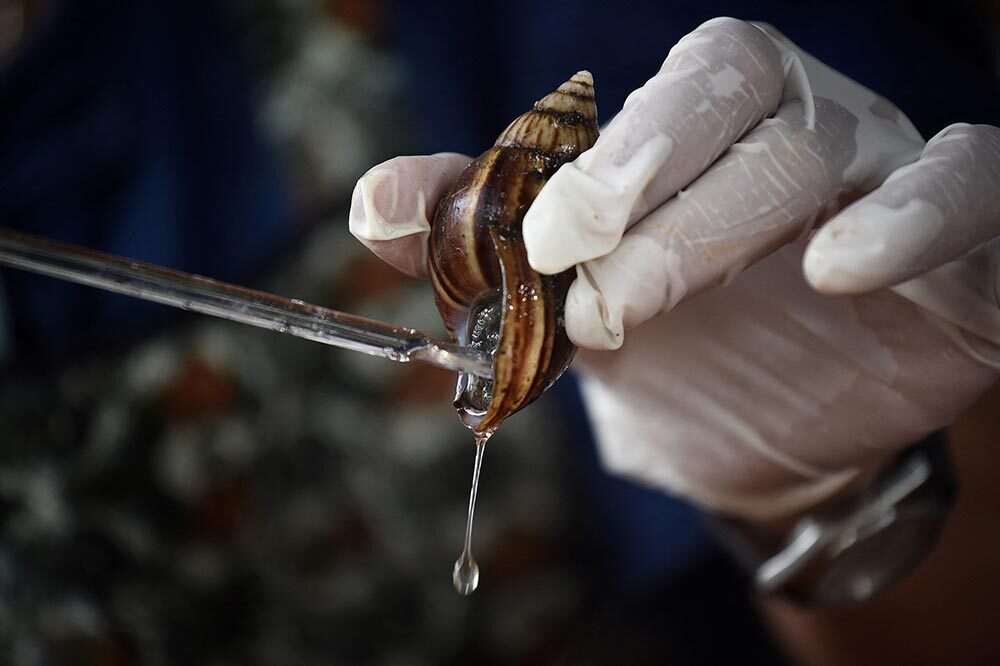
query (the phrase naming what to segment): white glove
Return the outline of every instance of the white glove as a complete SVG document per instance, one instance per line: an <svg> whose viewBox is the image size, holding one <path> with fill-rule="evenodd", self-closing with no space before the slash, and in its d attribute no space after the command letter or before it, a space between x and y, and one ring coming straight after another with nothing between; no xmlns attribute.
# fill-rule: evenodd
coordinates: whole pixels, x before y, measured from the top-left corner
<svg viewBox="0 0 1000 666"><path fill-rule="evenodd" d="M593 148L554 175L525 217L524 236L532 266L546 273L579 266L566 308L567 331L585 349L577 358L584 394L605 462L612 469L717 510L762 519L787 515L824 499L921 436L950 422L997 378L1000 356L997 244L983 245L1000 232L1000 129L953 125L925 145L910 123L888 102L804 54L772 28L718 18L699 27L672 49L660 72L630 98ZM405 193L431 210L447 176L441 162L460 170L468 158L453 155L388 162L360 180L351 219L352 232L370 239L391 240L398 220L423 231L428 222L398 205ZM815 224L828 220L807 246L801 241Z"/></svg>

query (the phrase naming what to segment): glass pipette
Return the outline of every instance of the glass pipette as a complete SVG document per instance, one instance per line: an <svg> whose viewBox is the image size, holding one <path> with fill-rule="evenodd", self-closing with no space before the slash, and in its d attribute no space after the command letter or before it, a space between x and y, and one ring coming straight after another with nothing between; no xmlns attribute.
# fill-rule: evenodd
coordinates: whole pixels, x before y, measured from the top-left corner
<svg viewBox="0 0 1000 666"><path fill-rule="evenodd" d="M484 377L492 377L492 361L487 354L474 349L432 339L413 329L388 324L283 297L100 252L33 236L0 227L0 264L267 329L400 362L417 361L459 372L465 372Z"/></svg>

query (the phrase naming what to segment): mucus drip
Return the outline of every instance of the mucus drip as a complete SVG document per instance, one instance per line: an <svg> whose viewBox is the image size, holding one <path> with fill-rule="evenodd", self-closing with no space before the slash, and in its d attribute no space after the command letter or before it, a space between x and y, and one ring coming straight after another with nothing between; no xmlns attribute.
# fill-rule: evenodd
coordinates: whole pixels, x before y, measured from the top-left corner
<svg viewBox="0 0 1000 666"><path fill-rule="evenodd" d="M478 587L479 579L479 566L472 554L471 543L475 506L482 463L486 443L493 433L482 433L476 435L476 451L472 483L471 487L463 549L453 568L453 583L457 592L463 595L469 595Z"/></svg>

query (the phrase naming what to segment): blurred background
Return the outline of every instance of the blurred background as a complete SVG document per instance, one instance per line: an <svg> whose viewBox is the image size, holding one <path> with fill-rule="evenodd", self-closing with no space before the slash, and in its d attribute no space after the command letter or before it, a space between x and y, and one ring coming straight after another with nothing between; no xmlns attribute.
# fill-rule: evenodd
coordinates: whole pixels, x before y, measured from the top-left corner
<svg viewBox="0 0 1000 666"><path fill-rule="evenodd" d="M0 662L15 664L378 664L721 663L781 663L739 578L690 507L601 471L572 377L506 424L487 449L473 539L483 575L479 591L466 599L455 594L449 573L461 546L473 459L472 439L450 408L454 377L445 371L396 364L12 271L0 271ZM348 235L346 216L354 183L370 166L395 155L453 150L479 154L511 119L579 68L592 68L603 121L658 67L670 45L703 20L719 13L770 20L824 60L836 60L848 29L854 47L836 66L897 102L927 135L957 119L998 123L994 5L958 2L946 13L935 3L847 3L837 24L780 3L675 4L668 22L661 2L594 15L573 4L512 2L500 6L348 0L91 1L0 0L0 224L444 335L427 285L383 266ZM889 50L886 24L907 48ZM928 61L915 68L910 52L920 47Z"/></svg>

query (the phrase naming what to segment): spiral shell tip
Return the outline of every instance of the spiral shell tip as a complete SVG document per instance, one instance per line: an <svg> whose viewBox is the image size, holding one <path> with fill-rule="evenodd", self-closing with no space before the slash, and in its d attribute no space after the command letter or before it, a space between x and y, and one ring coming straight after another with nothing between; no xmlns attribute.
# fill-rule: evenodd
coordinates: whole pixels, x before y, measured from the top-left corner
<svg viewBox="0 0 1000 666"><path fill-rule="evenodd" d="M589 71L583 70L573 75L570 79L558 87L556 93L567 94L579 98L590 99L594 96L593 77Z"/></svg>

